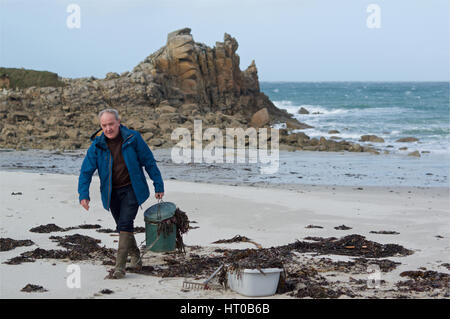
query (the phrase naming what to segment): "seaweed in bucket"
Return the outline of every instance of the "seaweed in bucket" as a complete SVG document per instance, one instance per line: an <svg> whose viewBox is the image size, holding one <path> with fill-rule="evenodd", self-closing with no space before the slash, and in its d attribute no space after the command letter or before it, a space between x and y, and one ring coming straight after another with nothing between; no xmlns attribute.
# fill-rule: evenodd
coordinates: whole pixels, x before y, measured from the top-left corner
<svg viewBox="0 0 450 319"><path fill-rule="evenodd" d="M176 236L176 247L179 252L185 253L185 247L183 242L182 235L189 230L189 220L187 214L176 207L175 213L172 217L159 222L158 223L157 235L159 236L162 234L167 237L171 234L173 230L173 226L175 226Z"/></svg>

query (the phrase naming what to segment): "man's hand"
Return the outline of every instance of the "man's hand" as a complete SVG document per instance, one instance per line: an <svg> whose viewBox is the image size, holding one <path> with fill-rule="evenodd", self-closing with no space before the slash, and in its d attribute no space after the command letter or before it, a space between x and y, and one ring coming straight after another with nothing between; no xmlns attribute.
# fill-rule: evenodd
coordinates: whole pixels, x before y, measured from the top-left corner
<svg viewBox="0 0 450 319"><path fill-rule="evenodd" d="M162 198L164 195L164 193L155 193L155 198L158 199L162 199Z"/></svg>
<svg viewBox="0 0 450 319"><path fill-rule="evenodd" d="M89 209L89 202L91 202L87 199L82 199L80 203L83 208L88 211Z"/></svg>

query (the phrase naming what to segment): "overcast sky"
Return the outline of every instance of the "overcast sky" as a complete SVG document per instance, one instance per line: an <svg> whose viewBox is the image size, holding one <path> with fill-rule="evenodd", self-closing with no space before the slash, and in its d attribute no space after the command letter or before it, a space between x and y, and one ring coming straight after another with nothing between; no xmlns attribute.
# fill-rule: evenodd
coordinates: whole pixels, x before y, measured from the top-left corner
<svg viewBox="0 0 450 319"><path fill-rule="evenodd" d="M194 40L212 47L216 41L222 41L225 32L236 38L239 44L238 51L242 71L255 59L261 81L449 81L449 0L443 0L290 0L126 0L0 0L1 49L0 56L0 66L53 71L64 77L78 77L93 76L101 78L108 72L114 71L120 73L131 69L146 57L164 45L169 32L186 27L191 28ZM67 12L69 4L77 4L80 10L80 28L70 28L67 23L68 17L74 17L74 11ZM367 11L369 4L376 4L380 11ZM76 20L69 19L74 27Z"/></svg>

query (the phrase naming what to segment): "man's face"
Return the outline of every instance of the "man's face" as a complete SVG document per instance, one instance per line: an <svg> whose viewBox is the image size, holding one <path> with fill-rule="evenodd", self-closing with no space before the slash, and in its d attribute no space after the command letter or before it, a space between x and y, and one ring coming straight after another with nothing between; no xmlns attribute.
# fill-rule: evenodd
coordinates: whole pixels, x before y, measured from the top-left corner
<svg viewBox="0 0 450 319"><path fill-rule="evenodd" d="M120 131L120 120L116 119L114 114L106 112L105 111L100 118L100 124L103 131L106 137L110 139L117 137Z"/></svg>

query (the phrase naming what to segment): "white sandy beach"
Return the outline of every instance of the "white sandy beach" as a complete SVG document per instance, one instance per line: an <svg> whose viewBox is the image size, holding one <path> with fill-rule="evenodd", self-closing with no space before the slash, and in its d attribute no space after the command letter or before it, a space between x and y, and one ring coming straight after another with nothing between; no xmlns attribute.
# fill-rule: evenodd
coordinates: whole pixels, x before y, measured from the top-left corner
<svg viewBox="0 0 450 319"><path fill-rule="evenodd" d="M246 236L265 247L287 244L307 236L340 237L351 234L358 234L379 243L396 243L414 251L412 255L405 257L389 257L390 260L402 262L395 270L382 274L381 278L391 285L400 280L399 273L408 270L416 270L420 267L445 273L450 273L441 263L449 263L450 249L449 188L389 187L365 187L361 190L356 187L320 186L301 186L293 190L207 184L165 180L165 201L173 202L188 215L190 220L196 221L199 228L190 230L184 237L185 244L207 247L254 248L252 244L245 243L225 244L210 244L214 241L239 235ZM68 275L67 266L75 262L68 260L37 260L33 263L23 263L19 265L8 265L3 262L35 248L53 249L63 249L49 239L51 235L63 236L77 233L101 239L101 245L111 248L117 248L117 237L90 229L79 229L61 233L41 234L28 231L33 227L53 223L61 227L68 227L83 224L100 224L104 228L115 228L112 216L101 207L98 177L94 176L91 186L91 207L88 213L78 204L77 185L78 176L0 171L1 191L0 237L19 240L30 239L36 244L28 247L19 247L9 251L0 252L0 298L245 298L231 290L181 291L183 278L162 278L130 273L122 280L104 280L106 273L111 267L88 261L77 262L81 270L81 288L68 288L66 282ZM143 211L157 202L152 197L141 207L134 226L144 226ZM40 285L49 291L42 293L27 293L20 290L29 283ZM383 292L375 289L369 289L363 293L367 296L383 296ZM398 231L399 235L370 234L380 230ZM340 274L332 280L349 281L349 275ZM349 230L337 230L333 228L343 224L353 228ZM109 289L115 292L109 295L99 294L102 289ZM146 235L140 232L137 236L138 243L144 241ZM323 226L322 230L304 227L311 224ZM326 256L338 260L350 260L344 256ZM291 298L286 293L267 298ZM158 254L149 253L148 263ZM20 191L23 195L11 195Z"/></svg>

